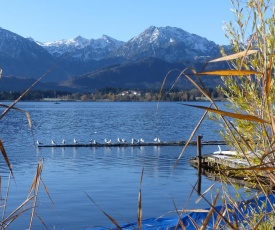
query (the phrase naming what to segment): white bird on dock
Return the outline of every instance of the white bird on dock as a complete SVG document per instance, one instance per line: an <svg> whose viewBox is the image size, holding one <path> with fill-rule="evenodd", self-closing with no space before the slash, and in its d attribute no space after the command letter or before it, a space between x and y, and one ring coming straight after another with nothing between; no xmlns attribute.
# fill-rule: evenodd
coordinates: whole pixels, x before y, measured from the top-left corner
<svg viewBox="0 0 275 230"><path fill-rule="evenodd" d="M77 144L78 143L76 139L74 137L74 144Z"/></svg>
<svg viewBox="0 0 275 230"><path fill-rule="evenodd" d="M65 143L65 139L63 139L62 142L63 146Z"/></svg>
<svg viewBox="0 0 275 230"><path fill-rule="evenodd" d="M51 141L52 145L56 145L55 141L53 140Z"/></svg>
<svg viewBox="0 0 275 230"><path fill-rule="evenodd" d="M121 143L123 141L119 138L117 138L118 143Z"/></svg>
<svg viewBox="0 0 275 230"><path fill-rule="evenodd" d="M139 143L139 140L135 140L133 137L131 140L132 145L136 144L134 143Z"/></svg>
<svg viewBox="0 0 275 230"><path fill-rule="evenodd" d="M157 137L153 140L156 142L160 143L161 142L160 138Z"/></svg>
<svg viewBox="0 0 275 230"><path fill-rule="evenodd" d="M110 144L111 143L111 139L108 140L106 139L104 140L106 144Z"/></svg>
<svg viewBox="0 0 275 230"><path fill-rule="evenodd" d="M122 142L125 143L126 143L126 140L125 139L121 139Z"/></svg>
<svg viewBox="0 0 275 230"><path fill-rule="evenodd" d="M222 151L220 145L218 145L218 148L221 155Z"/></svg>
<svg viewBox="0 0 275 230"><path fill-rule="evenodd" d="M93 143L93 144L97 144L97 143L94 138Z"/></svg>
<svg viewBox="0 0 275 230"><path fill-rule="evenodd" d="M91 145L93 143L93 139L91 138L89 142Z"/></svg>
<svg viewBox="0 0 275 230"><path fill-rule="evenodd" d="M37 140L37 142L36 140L37 145L43 145L43 143L42 143Z"/></svg>
<svg viewBox="0 0 275 230"><path fill-rule="evenodd" d="M138 140L142 143L144 143L144 139L142 138L141 138Z"/></svg>

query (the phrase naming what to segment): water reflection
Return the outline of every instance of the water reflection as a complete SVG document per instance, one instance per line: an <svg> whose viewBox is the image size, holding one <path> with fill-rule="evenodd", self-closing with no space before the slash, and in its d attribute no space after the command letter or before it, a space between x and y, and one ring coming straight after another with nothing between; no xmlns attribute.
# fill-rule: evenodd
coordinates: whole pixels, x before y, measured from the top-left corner
<svg viewBox="0 0 275 230"><path fill-rule="evenodd" d="M72 148L73 152L73 157L76 158L77 158L77 152L78 148L76 147L74 147Z"/></svg>
<svg viewBox="0 0 275 230"><path fill-rule="evenodd" d="M51 151L52 157L54 156L55 152L55 147L51 147Z"/></svg>
<svg viewBox="0 0 275 230"><path fill-rule="evenodd" d="M137 196L142 169L144 166L143 188L144 218L157 217L174 208L171 200L171 196L181 204L183 200L191 194L192 187L197 179L196 171L190 166L188 161L190 157L196 155L196 147L188 148L176 168L174 166L182 147L146 147L142 146L102 148L90 147L85 148L67 147L34 148L27 121L17 113L12 113L11 117L6 117L1 124L1 135L7 148L17 181L16 189L10 192L13 202L19 202L28 192L29 186L32 182L38 159L44 157L43 181L52 194L55 205L55 213L47 208L42 209L40 215L47 224L49 223L57 229L84 229L88 226L101 225L106 226L106 217L100 213L96 207L90 205L83 191L88 194L106 210L113 209L131 222L136 220L136 208ZM57 106L52 103L20 103L21 108L30 112L33 120L33 130L35 138L46 144L52 139L59 140L72 140L75 136L79 142L88 143L91 137L102 143L105 137L115 140L119 137L129 140L133 137L142 137L147 141L154 140L156 133L165 141L187 139L203 112L187 108L171 103L161 103L156 115L156 103L62 103ZM217 139L214 132L209 129L215 127L207 121L202 125L200 133L206 133L211 140ZM212 182L202 176L202 191L209 187ZM176 123L177 127L171 126L175 120L182 121L184 117L190 117L191 113L194 119ZM44 196L40 198L42 208L47 203ZM193 209L197 195L189 200ZM13 229L22 229L22 226L13 225ZM7 167L2 160L0 167ZM204 150L211 153L210 146ZM8 125L9 129L4 129ZM72 220L76 220L72 225Z"/></svg>
<svg viewBox="0 0 275 230"><path fill-rule="evenodd" d="M160 150L161 150L160 146L154 146L154 150L155 156L160 156Z"/></svg>

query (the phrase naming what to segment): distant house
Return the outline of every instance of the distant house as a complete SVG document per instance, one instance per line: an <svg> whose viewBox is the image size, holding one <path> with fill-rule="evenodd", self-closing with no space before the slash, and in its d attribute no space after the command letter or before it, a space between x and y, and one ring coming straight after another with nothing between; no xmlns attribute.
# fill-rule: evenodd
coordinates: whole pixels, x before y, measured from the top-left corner
<svg viewBox="0 0 275 230"><path fill-rule="evenodd" d="M61 101L61 99L57 98L42 98L42 101Z"/></svg>
<svg viewBox="0 0 275 230"><path fill-rule="evenodd" d="M198 101L208 101L207 97L202 97L204 96L200 97L195 97L195 100Z"/></svg>
<svg viewBox="0 0 275 230"><path fill-rule="evenodd" d="M122 96L131 95L140 96L141 94L141 93L134 90L126 90L128 91L124 91L120 94L117 94Z"/></svg>

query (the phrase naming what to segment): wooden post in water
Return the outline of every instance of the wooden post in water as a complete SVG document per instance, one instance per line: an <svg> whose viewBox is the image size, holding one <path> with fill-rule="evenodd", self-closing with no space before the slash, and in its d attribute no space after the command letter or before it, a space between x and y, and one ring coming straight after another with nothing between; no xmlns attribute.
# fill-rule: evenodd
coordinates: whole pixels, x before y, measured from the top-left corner
<svg viewBox="0 0 275 230"><path fill-rule="evenodd" d="M201 140L203 137L204 136L201 135L197 136L197 151L198 167L198 179L197 188L197 192L200 196L201 192L201 182L202 166L202 162L201 147Z"/></svg>

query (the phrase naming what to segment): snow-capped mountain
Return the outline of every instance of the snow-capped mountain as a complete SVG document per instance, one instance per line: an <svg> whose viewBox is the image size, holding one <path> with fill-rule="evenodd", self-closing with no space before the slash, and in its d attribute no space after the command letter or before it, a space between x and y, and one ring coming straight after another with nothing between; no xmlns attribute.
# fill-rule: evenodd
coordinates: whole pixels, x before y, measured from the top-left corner
<svg viewBox="0 0 275 230"><path fill-rule="evenodd" d="M7 30L0 28L0 65L3 70L3 76L14 75L12 76L29 77L33 77L37 78L44 74L47 70L53 66L54 60L50 54L42 47L37 44L31 40L25 38ZM53 80L53 78L48 78Z"/></svg>
<svg viewBox="0 0 275 230"><path fill-rule="evenodd" d="M157 78L162 78L169 67L179 63L189 66L197 63L204 64L206 59L212 59L219 56L219 47L215 43L197 35L189 33L181 29L173 27L157 27L151 26L143 32L126 42L119 41L115 39L105 35L98 39L87 39L80 36L73 39L63 40L52 42L40 43L31 38L25 38L7 30L0 28L0 67L3 71L3 77L10 76L23 77L37 79L50 69L50 71L44 81L53 82L58 82L65 81L73 77L81 79L77 84L82 84L87 87L87 81L78 77L85 75L89 78L93 77L94 84L103 87L103 79L108 79L104 82L104 86L108 86L109 82L107 80L110 79L118 85L125 80L128 86L135 87L138 78L146 72L150 73L151 79L155 79L153 83L143 79L143 85L154 85ZM163 72L158 72L159 67L155 69L161 63L165 63L166 69L163 68ZM116 74L117 83L113 77ZM136 72L135 76L131 71ZM74 84L75 80L70 82Z"/></svg>
<svg viewBox="0 0 275 230"><path fill-rule="evenodd" d="M196 59L202 57L213 57L219 55L219 49L217 44L204 38L194 34L191 34L179 28L171 27L157 27L151 26L139 35L133 38L127 42L116 51L115 56L122 56L132 61L148 57L154 57L171 62L177 62L185 60L191 60Z"/></svg>
<svg viewBox="0 0 275 230"><path fill-rule="evenodd" d="M112 52L113 52L123 45L124 42L114 39L104 34L101 38L97 39L87 39L80 36L73 39L63 40L52 42L48 42L44 43L36 42L43 47L51 54L55 57L59 57L68 56L72 58L84 61L95 60L100 60L104 58Z"/></svg>
<svg viewBox="0 0 275 230"><path fill-rule="evenodd" d="M0 50L1 54L4 54L12 58L17 58L23 55L26 55L31 56L34 58L40 58L41 55L50 55L46 51L32 41L24 38L14 33L4 29L0 27Z"/></svg>
<svg viewBox="0 0 275 230"><path fill-rule="evenodd" d="M173 27L159 27L151 26L139 35L134 37L127 42L120 41L105 35L98 39L87 39L80 36L73 39L42 43L38 42L36 43L40 45L55 57L64 57L64 55L68 56L77 60L85 61L94 60L100 60L108 58L119 58L128 62L131 61L135 61L143 58L154 57L170 62L176 62L188 60L205 59L219 55L219 48L217 44L204 38L194 34L191 34L179 28Z"/></svg>

